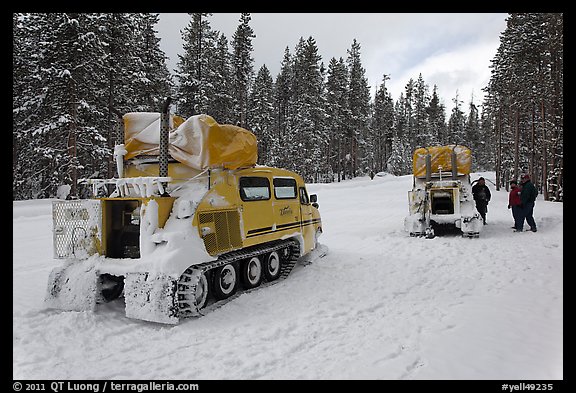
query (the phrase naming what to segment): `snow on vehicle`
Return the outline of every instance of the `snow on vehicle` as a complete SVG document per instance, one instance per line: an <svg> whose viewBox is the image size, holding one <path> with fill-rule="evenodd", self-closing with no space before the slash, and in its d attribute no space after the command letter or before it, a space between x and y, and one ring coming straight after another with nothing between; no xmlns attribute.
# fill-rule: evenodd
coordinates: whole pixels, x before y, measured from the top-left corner
<svg viewBox="0 0 576 393"><path fill-rule="evenodd" d="M470 178L471 164L471 150L463 145L447 145L426 147L416 149L413 155L413 189L408 193L409 207L409 214L404 221L404 228L412 236L425 236L429 238L435 237L435 229L446 228L459 228L465 237L478 237L483 225L481 218L475 208Z"/></svg>
<svg viewBox="0 0 576 393"><path fill-rule="evenodd" d="M126 317L175 325L183 318L202 315L236 293L276 282L289 274L297 261L315 251L322 226L315 195L308 195L304 180L297 174L287 170L256 165L257 157L256 138L250 131L231 125L221 125L208 115L192 116L186 120L169 114L167 104L161 113L128 113L124 115L123 144L116 146L115 153L119 177L107 180L88 180L95 196L90 199L55 201L53 205L54 257L65 261L51 272L45 301L46 307L67 310L94 310L97 304L124 297ZM112 183L116 190L109 196L97 196Z"/></svg>

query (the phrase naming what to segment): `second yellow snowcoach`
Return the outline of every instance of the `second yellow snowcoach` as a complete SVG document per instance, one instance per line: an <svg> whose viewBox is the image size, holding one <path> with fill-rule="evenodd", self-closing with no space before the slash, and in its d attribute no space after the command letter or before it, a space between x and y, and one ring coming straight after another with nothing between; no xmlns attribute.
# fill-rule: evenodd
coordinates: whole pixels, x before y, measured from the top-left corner
<svg viewBox="0 0 576 393"><path fill-rule="evenodd" d="M435 237L435 228L448 227L460 228L463 236L470 237L478 237L483 225L481 218L476 210L472 194L472 186L470 180L471 162L472 164L471 150L465 146L458 145L424 147L416 149L413 155L413 189L408 193L409 205L409 215L405 218L404 226L411 236L425 236L429 238Z"/></svg>

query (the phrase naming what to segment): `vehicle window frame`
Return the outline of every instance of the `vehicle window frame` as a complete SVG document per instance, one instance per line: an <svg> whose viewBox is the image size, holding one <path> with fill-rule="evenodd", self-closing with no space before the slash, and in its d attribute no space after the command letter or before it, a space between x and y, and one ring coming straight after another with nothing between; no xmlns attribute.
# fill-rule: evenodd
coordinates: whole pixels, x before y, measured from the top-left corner
<svg viewBox="0 0 576 393"><path fill-rule="evenodd" d="M259 201L270 200L271 196L270 187L270 181L268 177L262 176L244 176L239 178L239 192L241 200L245 202L250 202ZM265 198L255 197L253 198L247 197L244 190L251 187L243 184L243 181L246 181L248 179L257 179L266 181L267 197ZM255 185L251 188L264 188L264 186Z"/></svg>
<svg viewBox="0 0 576 393"><path fill-rule="evenodd" d="M300 187L299 189L300 203L303 205L310 205L310 201L309 196L305 187ZM306 201L303 200L303 197L305 197Z"/></svg>
<svg viewBox="0 0 576 393"><path fill-rule="evenodd" d="M274 187L274 195L275 199L280 200L298 199L298 187L296 179L289 177L275 177L272 182ZM278 188L288 188L291 186L280 186L276 185L277 181L279 182L286 181L290 181L290 183L293 183L293 188L294 192L293 196L278 196L276 192L277 187Z"/></svg>

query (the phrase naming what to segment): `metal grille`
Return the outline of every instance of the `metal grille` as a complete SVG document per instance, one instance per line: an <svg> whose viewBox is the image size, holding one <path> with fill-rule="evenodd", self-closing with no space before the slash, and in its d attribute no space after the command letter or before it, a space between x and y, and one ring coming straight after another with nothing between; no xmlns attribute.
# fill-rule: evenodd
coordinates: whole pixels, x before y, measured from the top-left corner
<svg viewBox="0 0 576 393"><path fill-rule="evenodd" d="M74 200L70 201L54 201L52 205L53 219L53 256L58 259L73 258L85 258L98 252L102 238L101 203L97 200Z"/></svg>
<svg viewBox="0 0 576 393"><path fill-rule="evenodd" d="M225 211L208 212L199 214L199 221L200 225L213 223L213 225L206 225L205 227L214 229L210 233L204 234L203 239L207 252L212 255L217 254L241 247L242 243L239 224L239 214L237 210L227 210Z"/></svg>

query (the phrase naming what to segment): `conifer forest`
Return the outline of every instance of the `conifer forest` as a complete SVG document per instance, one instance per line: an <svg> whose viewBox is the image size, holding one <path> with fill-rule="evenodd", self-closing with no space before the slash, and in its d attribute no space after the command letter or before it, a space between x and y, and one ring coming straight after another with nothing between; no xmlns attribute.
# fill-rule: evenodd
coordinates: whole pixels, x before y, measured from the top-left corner
<svg viewBox="0 0 576 393"><path fill-rule="evenodd" d="M255 70L252 43L258 33L250 25L250 13L239 14L238 26L231 38L210 27L211 14L193 13L182 32L183 46L175 72L169 72L155 27L160 15L147 13L13 13L13 200L54 198L59 186L87 178L115 178L114 148L122 114L136 111L159 112L166 97L173 97L172 112L185 118L198 114L208 114L221 124L237 124L253 132L258 138L258 163L297 171L309 182L334 182L384 171L397 175L411 175L413 151L418 147L442 144L464 144L472 150L474 171L496 171L496 188L507 188L508 181L528 172L545 200L563 202L563 13L510 13L491 64L491 76L487 86L479 86L485 93L482 103L460 97L438 97L437 86L429 86L420 74L407 81L400 97L392 97L387 87L388 76L385 69L373 97L362 65L362 43L352 38L348 51L338 58L322 59L314 37L301 37L297 43L279 43L278 51L284 54L279 73L273 76L265 65Z"/></svg>

